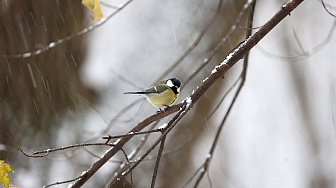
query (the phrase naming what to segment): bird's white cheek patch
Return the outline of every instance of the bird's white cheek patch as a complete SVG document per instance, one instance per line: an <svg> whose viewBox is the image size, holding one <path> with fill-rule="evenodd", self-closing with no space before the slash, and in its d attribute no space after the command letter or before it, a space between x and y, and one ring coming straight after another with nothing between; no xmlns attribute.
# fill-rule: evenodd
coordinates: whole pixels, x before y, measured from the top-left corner
<svg viewBox="0 0 336 188"><path fill-rule="evenodd" d="M166 83L169 87L173 87L174 85L172 81L170 80L169 79Z"/></svg>
<svg viewBox="0 0 336 188"><path fill-rule="evenodd" d="M180 88L177 88L177 92L180 93Z"/></svg>

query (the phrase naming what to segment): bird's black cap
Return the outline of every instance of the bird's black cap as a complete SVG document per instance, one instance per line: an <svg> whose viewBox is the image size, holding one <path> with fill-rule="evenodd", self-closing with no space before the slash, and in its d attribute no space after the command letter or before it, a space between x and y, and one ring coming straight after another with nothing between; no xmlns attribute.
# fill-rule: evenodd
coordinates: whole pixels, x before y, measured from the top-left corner
<svg viewBox="0 0 336 188"><path fill-rule="evenodd" d="M181 81L179 79L175 78L171 78L170 80L172 81L175 86L180 87L181 85Z"/></svg>
<svg viewBox="0 0 336 188"><path fill-rule="evenodd" d="M179 93L179 89L181 85L181 81L179 79L175 78L171 78L166 81L168 82L166 82L169 87L173 90L175 94Z"/></svg>

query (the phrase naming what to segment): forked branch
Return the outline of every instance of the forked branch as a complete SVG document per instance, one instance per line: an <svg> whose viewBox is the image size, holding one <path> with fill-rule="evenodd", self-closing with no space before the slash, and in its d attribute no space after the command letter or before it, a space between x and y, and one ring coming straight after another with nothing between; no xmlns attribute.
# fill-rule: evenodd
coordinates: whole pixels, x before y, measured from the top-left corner
<svg viewBox="0 0 336 188"><path fill-rule="evenodd" d="M165 117L175 112L180 111L174 118L176 119L170 128L171 128L179 122L190 109L210 87L230 69L235 63L241 59L264 37L280 22L295 9L298 5L305 0L294 0L289 3L285 5L264 25L252 36L237 46L225 59L220 65L216 66L212 72L198 87L187 99L182 102L163 111L153 115L144 120L131 130L130 132L136 132L140 131L147 126L157 120ZM93 164L91 168L86 171L82 176L72 187L80 187L99 169L125 145L134 135L130 135L122 138L116 142L115 141L116 146L107 151L105 155L100 159ZM162 134L162 139L167 134Z"/></svg>

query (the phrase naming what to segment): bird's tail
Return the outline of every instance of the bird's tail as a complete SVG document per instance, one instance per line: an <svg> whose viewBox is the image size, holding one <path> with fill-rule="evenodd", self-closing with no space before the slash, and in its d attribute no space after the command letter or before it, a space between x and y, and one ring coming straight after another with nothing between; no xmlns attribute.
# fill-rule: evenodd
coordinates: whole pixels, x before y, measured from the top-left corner
<svg viewBox="0 0 336 188"><path fill-rule="evenodd" d="M146 94L146 92L126 92L123 94Z"/></svg>

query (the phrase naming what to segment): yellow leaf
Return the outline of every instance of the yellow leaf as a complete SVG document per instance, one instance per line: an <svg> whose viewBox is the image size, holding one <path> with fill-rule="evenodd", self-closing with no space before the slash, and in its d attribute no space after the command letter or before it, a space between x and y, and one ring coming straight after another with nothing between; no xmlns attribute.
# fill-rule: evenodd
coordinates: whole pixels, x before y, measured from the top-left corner
<svg viewBox="0 0 336 188"><path fill-rule="evenodd" d="M13 185L9 185L9 188L21 188Z"/></svg>
<svg viewBox="0 0 336 188"><path fill-rule="evenodd" d="M100 5L99 0L82 0L82 4L87 7L90 11L94 13L94 16L91 18L96 21L101 19L102 17L103 19L103 16Z"/></svg>
<svg viewBox="0 0 336 188"><path fill-rule="evenodd" d="M9 186L9 182L10 178L8 172L13 172L13 171L10 166L11 165L6 164L4 161L0 160L0 183L4 185L6 187L4 188L8 188Z"/></svg>

